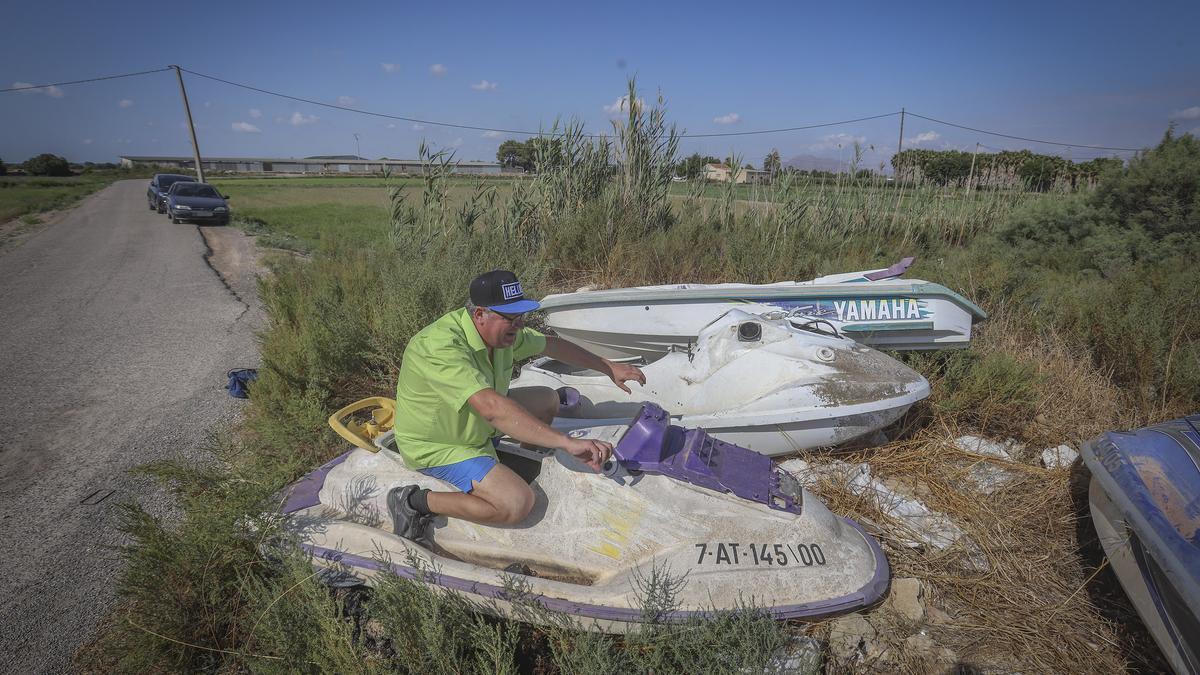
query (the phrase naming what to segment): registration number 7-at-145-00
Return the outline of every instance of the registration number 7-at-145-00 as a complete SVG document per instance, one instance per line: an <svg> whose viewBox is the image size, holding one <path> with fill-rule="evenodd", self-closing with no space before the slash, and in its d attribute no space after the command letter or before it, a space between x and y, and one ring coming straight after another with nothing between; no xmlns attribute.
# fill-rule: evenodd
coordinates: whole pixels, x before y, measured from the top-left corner
<svg viewBox="0 0 1200 675"><path fill-rule="evenodd" d="M695 543L698 554L697 565L710 564L723 564L738 565L742 564L786 566L790 564L803 566L826 565L826 559L820 546L815 543L805 544L775 543L771 544L711 543Z"/></svg>

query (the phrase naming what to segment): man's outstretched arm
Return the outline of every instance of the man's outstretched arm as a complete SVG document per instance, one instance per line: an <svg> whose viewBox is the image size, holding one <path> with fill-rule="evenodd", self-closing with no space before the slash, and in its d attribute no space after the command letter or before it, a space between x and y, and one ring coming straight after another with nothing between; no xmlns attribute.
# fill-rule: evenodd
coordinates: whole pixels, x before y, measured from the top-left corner
<svg viewBox="0 0 1200 675"><path fill-rule="evenodd" d="M581 347L571 342L556 336L546 336L546 347L542 353L554 359L579 367L588 368L609 376L617 386L627 393L632 393L625 381L636 381L643 385L646 381L645 376L639 368L630 364L614 362L600 357Z"/></svg>

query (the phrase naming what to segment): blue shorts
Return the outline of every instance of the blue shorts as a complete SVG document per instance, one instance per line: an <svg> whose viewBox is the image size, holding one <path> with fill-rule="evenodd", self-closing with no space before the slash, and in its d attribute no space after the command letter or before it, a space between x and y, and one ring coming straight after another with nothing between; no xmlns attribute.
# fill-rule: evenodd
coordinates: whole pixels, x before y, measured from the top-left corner
<svg viewBox="0 0 1200 675"><path fill-rule="evenodd" d="M481 456L446 465L421 469L421 473L450 483L464 493L470 493L474 488L472 481L481 482L487 474L498 462L490 456Z"/></svg>

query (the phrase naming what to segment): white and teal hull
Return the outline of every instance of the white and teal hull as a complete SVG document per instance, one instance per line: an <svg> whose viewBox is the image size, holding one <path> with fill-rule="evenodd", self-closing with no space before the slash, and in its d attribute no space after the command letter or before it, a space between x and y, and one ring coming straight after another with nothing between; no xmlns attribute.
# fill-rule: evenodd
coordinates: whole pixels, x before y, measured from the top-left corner
<svg viewBox="0 0 1200 675"><path fill-rule="evenodd" d="M740 284L688 284L589 291L547 296L542 302L549 326L559 335L608 358L641 356L652 360L672 349L694 344L701 329L731 309L786 318L798 325L816 321L818 326L881 350L934 350L963 347L969 343L974 322L986 319L986 313L972 302L942 285L920 280L894 279L826 282L820 279L808 282L788 282L762 285Z"/></svg>

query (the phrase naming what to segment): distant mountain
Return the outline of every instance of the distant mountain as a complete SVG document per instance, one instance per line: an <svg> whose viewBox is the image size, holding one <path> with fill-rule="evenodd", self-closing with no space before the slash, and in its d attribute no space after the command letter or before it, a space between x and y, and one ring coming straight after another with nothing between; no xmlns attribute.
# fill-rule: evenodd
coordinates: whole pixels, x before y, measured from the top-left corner
<svg viewBox="0 0 1200 675"><path fill-rule="evenodd" d="M835 158L822 157L811 155L796 155L782 162L784 167L791 167L800 170L817 170L831 172L846 171L847 169L844 163L840 162Z"/></svg>

